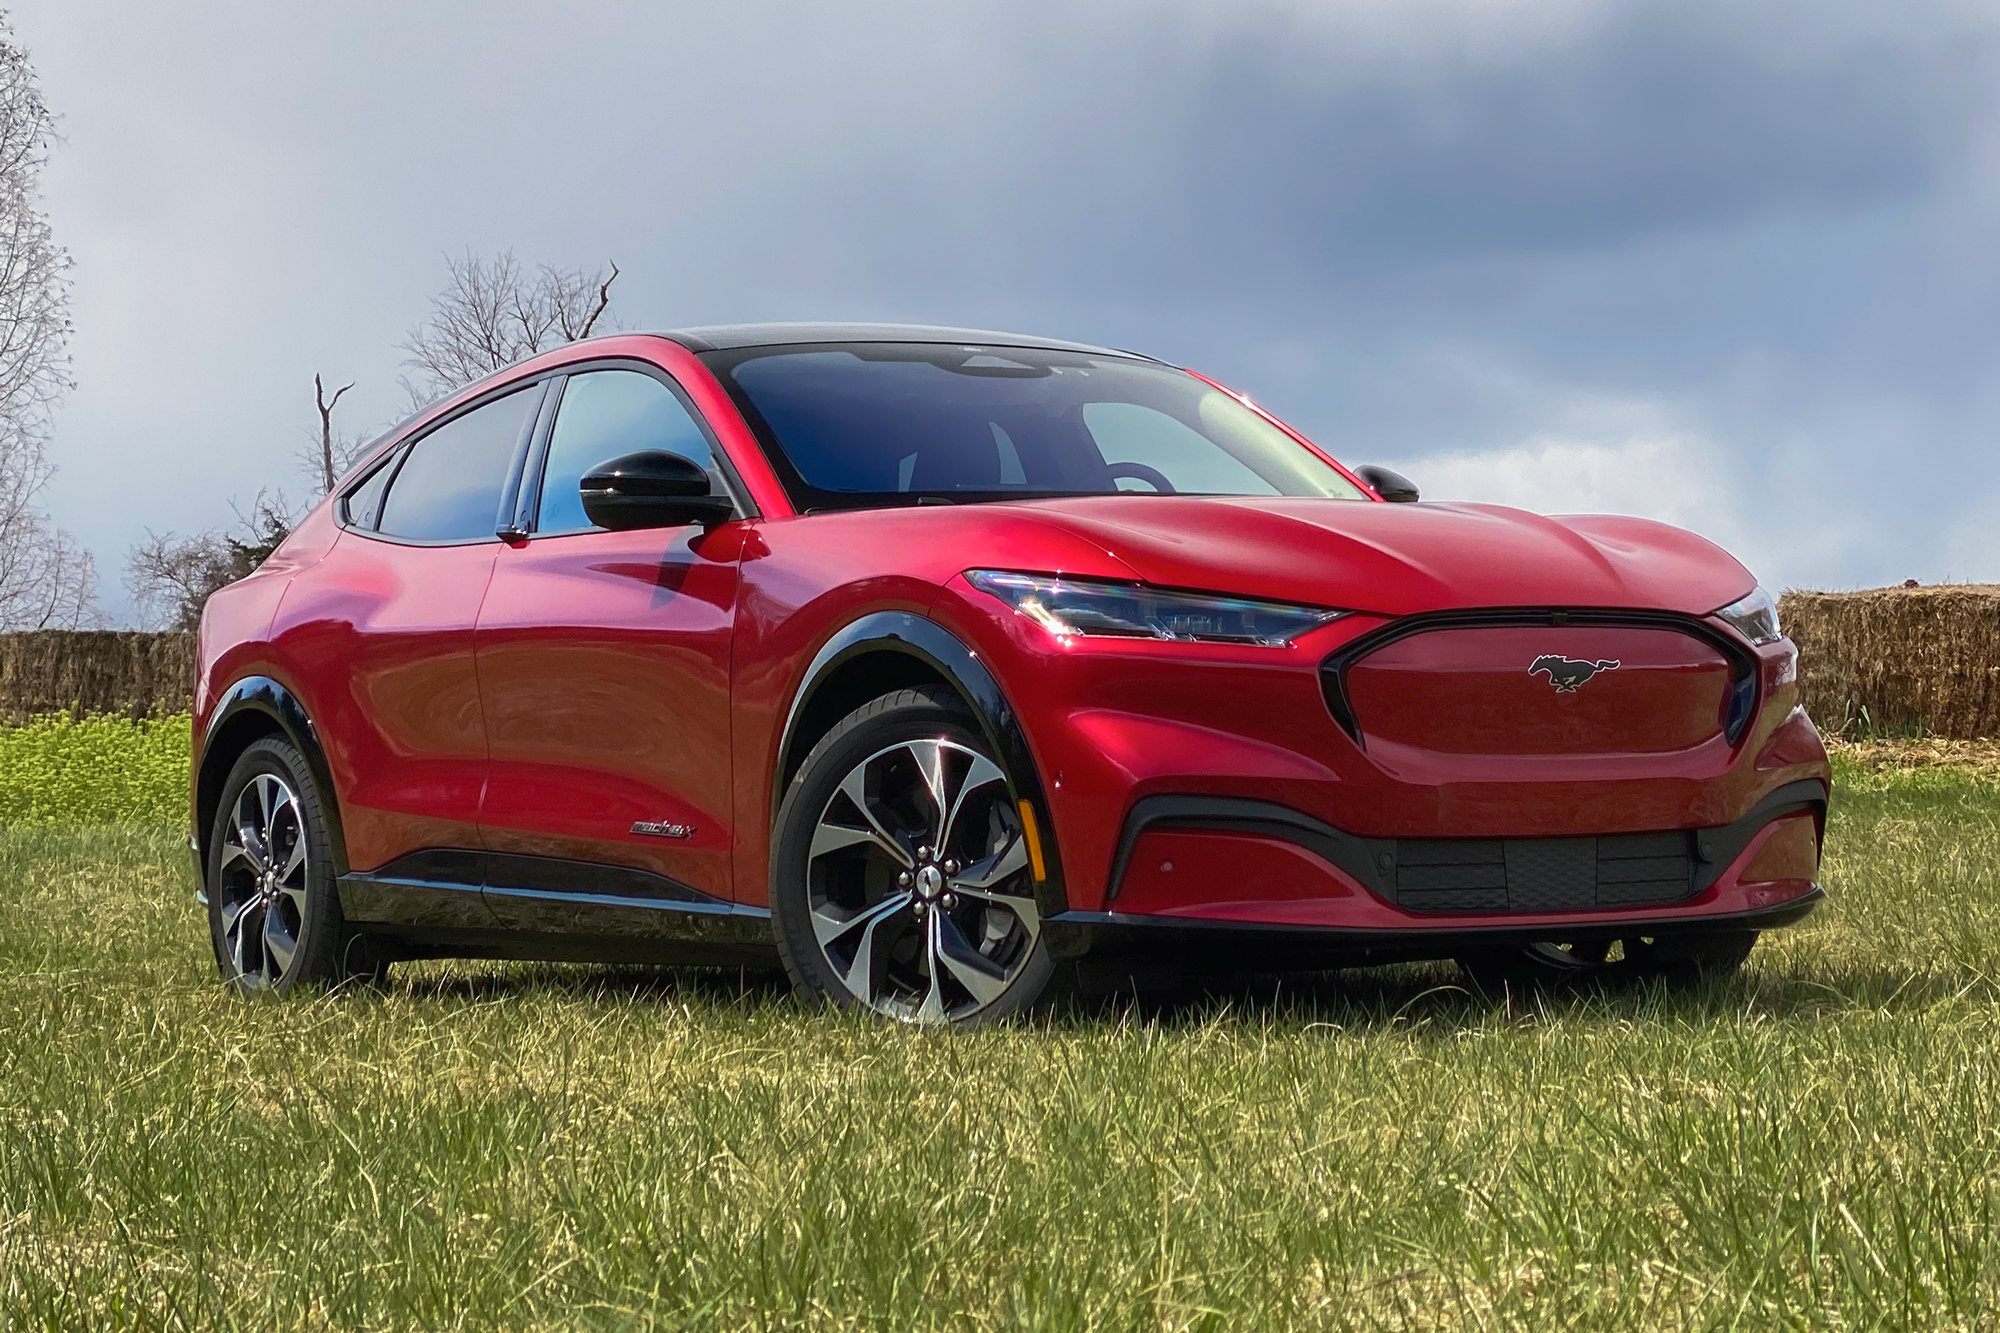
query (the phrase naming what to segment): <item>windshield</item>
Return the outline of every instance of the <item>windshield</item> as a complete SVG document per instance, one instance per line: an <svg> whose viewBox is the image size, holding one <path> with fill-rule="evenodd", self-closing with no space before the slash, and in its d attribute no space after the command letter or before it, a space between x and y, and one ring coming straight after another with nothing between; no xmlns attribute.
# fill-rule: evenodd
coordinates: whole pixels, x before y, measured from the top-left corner
<svg viewBox="0 0 2000 1333"><path fill-rule="evenodd" d="M703 354L763 442L800 510L908 503L923 499L975 500L1104 493L1364 498L1362 491L1329 464L1237 399L1180 370L1135 358L1039 349L903 343L841 344L745 348Z"/></svg>

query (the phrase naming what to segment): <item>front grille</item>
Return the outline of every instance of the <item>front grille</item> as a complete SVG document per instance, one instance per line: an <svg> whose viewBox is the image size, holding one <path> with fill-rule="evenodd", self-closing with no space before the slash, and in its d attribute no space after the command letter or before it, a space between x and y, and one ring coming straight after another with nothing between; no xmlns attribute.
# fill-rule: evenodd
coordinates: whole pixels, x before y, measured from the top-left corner
<svg viewBox="0 0 2000 1333"><path fill-rule="evenodd" d="M1696 860L1690 832L1672 832L1575 838L1400 840L1394 854L1394 892L1399 907L1422 913L1535 913L1665 905L1683 900L1693 894Z"/></svg>
<svg viewBox="0 0 2000 1333"><path fill-rule="evenodd" d="M1625 690L1640 671L1639 664L1602 633L1622 630L1679 635L1718 655L1728 665L1715 719L1729 745L1737 744L1757 709L1758 659L1745 645L1701 619L1672 612L1589 608L1483 608L1418 614L1391 621L1335 649L1320 665L1321 693L1334 720L1364 751L1368 745L1368 720L1358 715L1350 674L1377 653L1408 640L1437 633L1452 636L1456 631L1513 630L1532 635L1516 652L1511 644L1502 671L1498 658L1484 663L1496 682L1511 680L1523 689L1522 697L1544 704L1554 697L1552 674L1528 689L1534 678L1529 669L1537 655L1559 652L1578 658L1622 660L1622 668L1594 691L1613 685ZM1408 670L1412 689L1454 689L1453 675L1464 677L1468 662L1441 665L1434 679L1421 681L1422 671ZM1485 700L1461 696L1456 712L1495 716ZM1688 662L1655 662L1652 667L1679 676ZM1516 744L1523 738L1518 724L1505 737ZM1686 738L1676 738L1670 749L1686 749ZM1457 749L1416 740L1424 748ZM1433 726L1450 726L1432 713ZM1657 698L1647 705L1657 711ZM1471 737L1455 737L1476 745Z"/></svg>

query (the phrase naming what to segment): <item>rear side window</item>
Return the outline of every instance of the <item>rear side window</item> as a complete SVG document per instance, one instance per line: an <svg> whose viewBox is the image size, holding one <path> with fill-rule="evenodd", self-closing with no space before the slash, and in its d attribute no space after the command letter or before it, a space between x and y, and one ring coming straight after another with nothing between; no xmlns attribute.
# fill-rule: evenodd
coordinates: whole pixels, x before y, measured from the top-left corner
<svg viewBox="0 0 2000 1333"><path fill-rule="evenodd" d="M449 422L419 439L391 481L376 528L385 535L425 541L496 540L497 517L502 491L541 394L540 385L507 395Z"/></svg>
<svg viewBox="0 0 2000 1333"><path fill-rule="evenodd" d="M346 520L350 525L365 529L374 529L384 492L404 451L398 448L363 481L347 493L343 501Z"/></svg>
<svg viewBox="0 0 2000 1333"><path fill-rule="evenodd" d="M709 470L714 492L725 492L715 472L710 445L698 422L676 394L659 380L644 372L612 369L573 374L566 382L549 444L535 532L542 536L593 530L594 526L584 514L579 491L582 475L598 465L627 454L645 450L662 450L682 455Z"/></svg>

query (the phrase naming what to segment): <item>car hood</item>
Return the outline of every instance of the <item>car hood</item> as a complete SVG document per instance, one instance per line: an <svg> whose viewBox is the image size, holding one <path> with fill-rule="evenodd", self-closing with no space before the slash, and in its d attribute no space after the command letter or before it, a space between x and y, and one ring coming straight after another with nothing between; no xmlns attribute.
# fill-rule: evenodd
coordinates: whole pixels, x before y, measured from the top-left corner
<svg viewBox="0 0 2000 1333"><path fill-rule="evenodd" d="M1705 614L1750 592L1756 581L1739 562L1715 545L1687 531L1642 519L1595 515L1549 517L1499 506L1451 503L1396 504L1320 499L1233 499L1135 495L1038 501L1023 506L1043 522L1065 529L1122 561L1144 582L1393 615L1473 607L1548 606L1639 608Z"/></svg>

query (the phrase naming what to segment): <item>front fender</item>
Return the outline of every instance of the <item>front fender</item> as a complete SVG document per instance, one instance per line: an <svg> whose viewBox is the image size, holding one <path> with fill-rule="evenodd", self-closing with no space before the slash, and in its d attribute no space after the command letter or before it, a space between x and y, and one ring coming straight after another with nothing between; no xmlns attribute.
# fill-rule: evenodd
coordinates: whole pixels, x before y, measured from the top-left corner
<svg viewBox="0 0 2000 1333"><path fill-rule="evenodd" d="M784 781L798 757L793 753L798 722L818 689L844 664L869 653L892 652L916 658L945 678L968 703L988 744L1003 762L1015 800L1026 800L1035 812L1048 877L1036 887L1039 905L1046 915L1068 910L1052 817L1035 762L1016 712L1001 687L977 654L954 634L929 618L902 611L879 611L854 620L830 637L811 660L788 708L773 776L772 809L774 817L782 802Z"/></svg>

